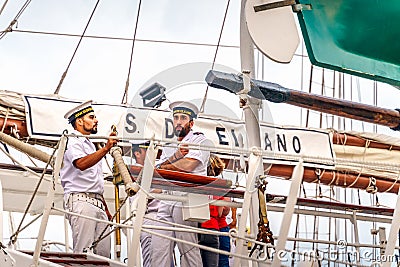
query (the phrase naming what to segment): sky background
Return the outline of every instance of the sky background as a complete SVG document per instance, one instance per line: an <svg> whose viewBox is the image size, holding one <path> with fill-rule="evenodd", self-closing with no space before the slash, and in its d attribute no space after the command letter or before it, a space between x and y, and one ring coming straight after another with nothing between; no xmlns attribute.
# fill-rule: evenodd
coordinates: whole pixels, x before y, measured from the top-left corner
<svg viewBox="0 0 400 267"><path fill-rule="evenodd" d="M172 67L193 62L212 62L218 41L227 1L210 1L149 0L142 2L133 54L131 71L129 81L128 102L132 101L135 95L149 79ZM44 34L23 33L15 31L5 35L0 41L0 89L37 94L50 94L54 92L71 59L80 37L72 37ZM60 96L82 100L91 99L98 102L120 103L124 92L131 58L132 41L126 40L84 38L77 51L59 92ZM14 30L81 35L97 1L58 1L44 0L31 2L19 18ZM125 38L133 38L138 6L138 1L120 1L100 1L86 32L86 36L95 36ZM309 91L310 61L300 55L307 53L301 43L291 64L278 64L256 52L256 78L278 83L288 88ZM239 25L240 1L232 0L230 3L215 63L227 66L235 70L240 71L239 40ZM298 108L280 104L263 103L272 111L272 118L263 118L284 125L305 125L305 114ZM350 76L346 76L344 85L346 89L345 98L373 105L372 93L373 83L362 79L354 79L350 85ZM395 109L397 105L395 96L400 93L391 86L378 83L378 106ZM6 29L23 5L24 1L9 1L0 15L0 30ZM220 90L209 89L209 98L222 99L240 112L236 97ZM312 92L321 93L322 70L314 68ZM198 94L204 96L206 86L199 87L183 88L179 96ZM326 69L325 74L326 94L332 96L333 72ZM311 117L316 116L309 126L319 127L319 113L311 112ZM398 134L386 129L380 130L392 135ZM160 41L185 43L187 44L160 43ZM373 127L365 126L364 131L371 131ZM354 122L356 128L362 129L360 123ZM329 123L324 123L323 127L330 127ZM197 42L205 45L190 45ZM336 85L338 88L338 78L336 73Z"/></svg>
<svg viewBox="0 0 400 267"><path fill-rule="evenodd" d="M97 1L67 0L42 0L31 2L19 18L13 32L7 33L0 41L0 90L14 91L26 94L52 94L56 89L61 77L68 66L80 37L18 32L27 31L81 35ZM179 0L147 0L142 2L132 61L132 67L129 81L128 102L138 103L136 95L149 81L153 81L168 69L185 64L213 61L225 11L228 1L218 0L187 1ZM59 96L83 100L91 99L100 103L121 103L127 78L132 46L132 40L112 40L97 38L83 38L60 90ZM100 1L85 35L133 39L138 6L138 1L121 0L117 1ZM303 43L301 43L291 64L277 64L255 51L256 71L256 78L278 83L287 88L308 91L310 84L310 66ZM239 27L240 1L232 0L230 3L215 63L239 71L240 67L239 40ZM272 104L264 102L265 112L262 116L264 120L281 125L305 126L305 111L285 104ZM368 104L373 104L373 82L344 75L345 98ZM167 89L167 98L171 101L183 99L202 99L206 90L205 83L197 82ZM399 91L390 85L378 83L378 106L394 109L398 107ZM208 98L221 102L230 108L235 118L242 118L237 96L210 87ZM7 2L0 16L0 30L6 29L26 1L15 0ZM346 125L331 124L330 116L324 115L322 127L362 131L374 131L371 125L354 121L346 120ZM310 90L315 93L321 93L322 70L315 67ZM333 96L333 71L325 70L326 95ZM271 188L278 189L277 193L285 193L289 183L280 180L271 182ZM310 127L319 127L319 113L310 111ZM399 138L399 134L385 127L377 127L378 131ZM219 110L212 104L204 111L218 114ZM393 197L389 197L387 202L382 204L394 205ZM278 226L274 226L274 232L278 231ZM335 74L338 87L338 74ZM314 184L310 190L315 191ZM5 1L0 1L1 7Z"/></svg>

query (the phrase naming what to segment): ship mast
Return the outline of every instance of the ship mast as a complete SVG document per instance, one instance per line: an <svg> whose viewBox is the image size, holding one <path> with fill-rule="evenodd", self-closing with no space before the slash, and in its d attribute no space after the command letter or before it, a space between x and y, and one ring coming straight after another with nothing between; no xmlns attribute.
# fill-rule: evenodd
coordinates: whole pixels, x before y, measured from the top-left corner
<svg viewBox="0 0 400 267"><path fill-rule="evenodd" d="M248 147L260 151L261 145L259 119L259 109L261 100L251 97L246 93L250 91L250 79L254 78L255 69L254 62L254 46L247 28L245 17L245 8L246 0L242 0L241 3L240 26L240 46L241 68L244 80L242 93L240 95L240 104L243 109L247 136ZM242 212L239 223L238 236L244 238L248 216L250 216L250 230L253 234L257 227L257 223L259 219L258 212L259 207L258 198L258 190L255 190L255 180L263 174L262 154L251 153L249 159L249 165L248 174L246 182L246 191L244 196L244 200L242 208ZM245 251L243 239L237 239L237 253L242 255ZM245 262L240 263L241 259L235 257L234 267L245 266Z"/></svg>

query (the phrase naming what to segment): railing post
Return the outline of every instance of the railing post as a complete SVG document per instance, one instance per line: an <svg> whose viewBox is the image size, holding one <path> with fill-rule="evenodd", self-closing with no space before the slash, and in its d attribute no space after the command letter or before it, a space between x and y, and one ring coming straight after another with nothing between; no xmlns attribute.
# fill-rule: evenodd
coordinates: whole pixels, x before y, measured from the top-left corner
<svg viewBox="0 0 400 267"><path fill-rule="evenodd" d="M69 243L70 243L69 240L69 225L68 221L65 217L65 215L63 220L64 222L64 233L65 243L64 241L65 245L65 252L70 252Z"/></svg>
<svg viewBox="0 0 400 267"><path fill-rule="evenodd" d="M278 236L277 244L275 248L275 256L272 263L272 267L277 267L281 266L281 259L280 255L285 255L286 253L281 254L285 249L285 247L292 219L294 213L295 205L296 205L303 176L304 172L303 162L301 159L295 167L293 171L291 180L291 184L285 206L284 213L280 230Z"/></svg>
<svg viewBox="0 0 400 267"><path fill-rule="evenodd" d="M39 260L41 249L43 242L46 229L52 207L54 202L55 188L56 184L60 177L60 171L62 164L67 141L67 136L63 135L60 140L54 166L52 183L49 184L49 188L46 200L42 219L37 240L33 257L33 266L37 267L39 264Z"/></svg>
<svg viewBox="0 0 400 267"><path fill-rule="evenodd" d="M400 225L400 187L399 190L395 208L394 213L392 219L392 223L390 229L388 240L386 247L385 252L383 259L385 259L385 261L379 264L384 267L389 267L392 265L392 261L395 257L394 256L394 251L396 243L396 241L398 238L398 233Z"/></svg>
<svg viewBox="0 0 400 267"><path fill-rule="evenodd" d="M147 193L150 191L151 183L153 176L155 161L158 149L159 148L154 148L154 143L151 141L147 150L144 166L142 170L141 188L138 192L138 201L136 215L135 220L133 224L133 234L130 251L128 253L128 267L140 266L138 263L138 254L140 243L140 235L143 222L143 218L145 214L147 207Z"/></svg>

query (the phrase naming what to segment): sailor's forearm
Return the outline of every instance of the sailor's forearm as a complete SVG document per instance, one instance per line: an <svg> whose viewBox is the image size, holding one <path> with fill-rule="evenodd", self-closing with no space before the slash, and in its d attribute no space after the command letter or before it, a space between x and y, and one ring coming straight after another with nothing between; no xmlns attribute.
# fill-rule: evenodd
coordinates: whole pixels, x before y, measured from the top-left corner
<svg viewBox="0 0 400 267"><path fill-rule="evenodd" d="M78 159L74 161L74 163L75 167L82 171L83 171L93 166L99 162L108 152L109 150L105 147L103 147L95 152L84 157Z"/></svg>
<svg viewBox="0 0 400 267"><path fill-rule="evenodd" d="M174 161L175 162L169 162L168 160L162 163L160 166L161 169L177 171L186 172L191 172L196 168L199 163L199 161L194 159L186 158L182 158L182 159Z"/></svg>

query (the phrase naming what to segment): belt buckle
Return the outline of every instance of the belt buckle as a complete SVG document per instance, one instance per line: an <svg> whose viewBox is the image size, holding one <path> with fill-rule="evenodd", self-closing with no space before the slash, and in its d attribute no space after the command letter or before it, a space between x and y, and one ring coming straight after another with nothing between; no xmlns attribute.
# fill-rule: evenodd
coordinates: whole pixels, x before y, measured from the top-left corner
<svg viewBox="0 0 400 267"><path fill-rule="evenodd" d="M89 197L99 200L103 200L101 198L101 194L95 193L94 193L88 192L90 193L86 193L88 197Z"/></svg>

